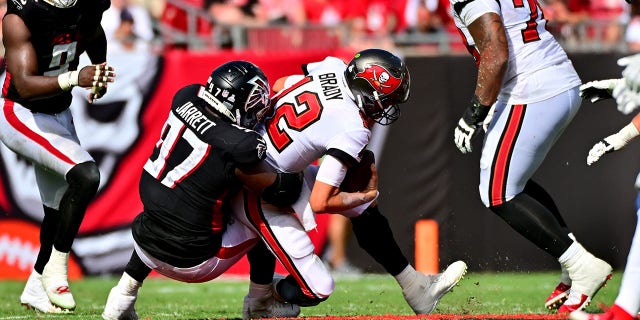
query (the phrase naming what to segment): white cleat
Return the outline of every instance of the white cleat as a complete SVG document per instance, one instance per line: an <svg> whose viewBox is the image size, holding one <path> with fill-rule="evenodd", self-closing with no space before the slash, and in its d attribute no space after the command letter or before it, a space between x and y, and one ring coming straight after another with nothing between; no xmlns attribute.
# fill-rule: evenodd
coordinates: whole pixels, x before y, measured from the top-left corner
<svg viewBox="0 0 640 320"><path fill-rule="evenodd" d="M454 286L461 280L466 273L467 269L467 265L462 261L456 261L447 268L444 272L434 275L426 275L419 273L419 281L407 288L403 288L403 296L412 309L417 314L428 314L432 312L441 298L447 293L451 291Z"/></svg>
<svg viewBox="0 0 640 320"><path fill-rule="evenodd" d="M298 305L280 301L275 299L274 295L270 295L265 297L253 298L245 295L243 306L242 315L242 319L245 320L267 318L286 318L297 317L300 313L300 308Z"/></svg>
<svg viewBox="0 0 640 320"><path fill-rule="evenodd" d="M68 259L69 253L63 253L58 251L54 248L52 251L52 255L49 261L44 267L42 275L42 283L46 293L50 301L53 305L64 309L75 310L76 304L69 287L68 278Z"/></svg>
<svg viewBox="0 0 640 320"><path fill-rule="evenodd" d="M27 308L36 310L43 313L54 313L58 314L65 313L72 313L72 311L60 308L55 306L50 302L42 284L42 276L36 272L34 270L29 277L20 298L21 304Z"/></svg>
<svg viewBox="0 0 640 320"><path fill-rule="evenodd" d="M112 288L109 294L102 316L103 320L137 320L138 316L136 312L134 306L138 295L131 296L122 294L122 293L117 285L116 287Z"/></svg>

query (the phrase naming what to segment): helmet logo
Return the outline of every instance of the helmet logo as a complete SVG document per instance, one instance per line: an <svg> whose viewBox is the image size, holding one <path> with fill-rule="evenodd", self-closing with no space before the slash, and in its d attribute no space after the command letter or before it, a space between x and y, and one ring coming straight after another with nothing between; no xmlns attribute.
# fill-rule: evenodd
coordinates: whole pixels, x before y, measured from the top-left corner
<svg viewBox="0 0 640 320"><path fill-rule="evenodd" d="M401 83L401 79L396 77L392 76L388 70L383 67L379 65L367 65L364 71L357 73L356 76L364 79L369 82L374 89L379 92L386 95L391 93L398 88Z"/></svg>
<svg viewBox="0 0 640 320"><path fill-rule="evenodd" d="M254 85L253 89L251 91L248 96L245 108L245 111L250 112L254 112L256 115L259 122L264 116L267 110L266 106L269 106L269 90L268 85L261 77L257 76L248 82Z"/></svg>

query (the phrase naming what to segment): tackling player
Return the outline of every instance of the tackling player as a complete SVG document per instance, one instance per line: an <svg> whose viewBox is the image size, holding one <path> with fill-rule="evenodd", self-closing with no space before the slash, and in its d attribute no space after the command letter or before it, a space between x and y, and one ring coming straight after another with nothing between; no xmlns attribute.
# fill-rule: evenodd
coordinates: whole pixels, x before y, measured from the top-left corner
<svg viewBox="0 0 640 320"><path fill-rule="evenodd" d="M2 112L0 116L0 139L8 148L33 163L44 209L44 216L40 231L40 249L32 272L20 297L21 303L45 313L71 312L77 306L69 287L67 271L69 254L89 203L94 197L99 185L99 172L93 158L81 146L75 131L71 112L69 108L72 98L71 89L77 86L91 89L88 98L90 103L105 94L108 82L112 82L115 75L112 68L106 65L106 39L100 23L102 14L111 4L108 0L45 0L41 1L7 1L8 8L2 24L7 68L7 73L2 92ZM94 65L87 66L78 71L78 58L85 50Z"/></svg>
<svg viewBox="0 0 640 320"><path fill-rule="evenodd" d="M160 138L144 167L139 188L144 211L135 218L132 225L135 249L118 284L111 290L102 315L103 319L138 319L134 306L139 289L152 269L170 278L185 282L204 282L217 278L248 252L251 266L250 276L253 282L259 282L258 286L250 287L250 294L254 294L254 317L296 317L300 311L298 306L275 300L271 288L274 264L256 265L264 251L258 235L242 224L230 221L229 198L239 191L243 184L261 195L266 201L278 205L291 205L298 197L302 181L299 173L274 173L262 164L266 149L266 142L253 129L270 111L268 82L263 72L254 64L244 61L230 61L213 70L206 84L193 84L185 86L174 95L169 115L162 129ZM255 251L248 251L257 244Z"/></svg>
<svg viewBox="0 0 640 320"><path fill-rule="evenodd" d="M599 289L610 278L612 269L608 263L592 255L573 237L549 194L531 179L553 145L579 110L581 100L578 94L581 81L563 49L545 28L546 20L537 1L514 1L510 0L490 1L451 0L455 24L479 67L474 96L455 129L455 143L462 153L471 153L471 142L475 132L483 124L492 104L496 108L484 139L480 163L480 195L483 203L520 234L560 262L562 271L560 282L544 304L549 308L559 308L558 312L565 313L584 308Z"/></svg>
<svg viewBox="0 0 640 320"><path fill-rule="evenodd" d="M369 49L357 53L348 65L336 57L328 57L322 61L303 65L304 75L295 75L279 79L273 87L277 93L272 99L275 109L274 114L259 131L267 143L267 162L279 172L297 172L305 169L305 181L300 199L292 208L296 215L265 203L249 192L242 192L233 202L236 218L259 232L270 249L289 272L289 276L276 284L277 294L285 300L303 306L313 306L328 298L333 293L334 283L328 269L314 253L312 242L305 231L315 228L314 213L342 214L350 218L359 244L397 280L408 303L415 313L424 314L432 312L440 298L459 282L466 271L466 264L461 261L454 263L444 273L428 276L416 271L410 264L397 245L387 220L380 212L376 202L378 194L375 165L368 161L363 166L371 168L371 178L354 191L341 188L349 168L359 165L371 135L370 129L375 122L388 126L400 116L399 104L408 101L410 89L410 76L406 65L400 58L385 50ZM243 317L251 313L250 300L245 299ZM310 166L312 162L323 157L320 167Z"/></svg>

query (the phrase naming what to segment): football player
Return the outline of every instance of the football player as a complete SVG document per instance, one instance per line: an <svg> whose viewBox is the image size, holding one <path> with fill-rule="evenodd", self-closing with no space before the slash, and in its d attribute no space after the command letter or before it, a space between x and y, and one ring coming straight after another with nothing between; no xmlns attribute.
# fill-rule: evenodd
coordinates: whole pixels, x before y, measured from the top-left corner
<svg viewBox="0 0 640 320"><path fill-rule="evenodd" d="M40 1L8 1L8 7L2 23L7 71L2 97L2 112L0 116L0 140L11 150L33 163L44 210L44 216L40 231L40 249L32 272L20 297L22 304L46 313L68 312L74 310L76 303L69 287L67 271L69 254L88 205L95 195L99 185L99 172L93 158L81 146L74 128L72 116L69 108L72 97L71 90L75 86L89 89L88 98L90 103L105 94L108 83L114 80L114 70L106 64L106 39L100 23L102 14L110 5L109 0L44 0ZM93 64L77 70L79 57L85 51Z"/></svg>
<svg viewBox="0 0 640 320"><path fill-rule="evenodd" d="M369 141L373 124L389 125L400 116L399 104L408 101L410 90L410 76L406 64L398 57L387 51L379 49L368 49L357 53L348 65L337 57L328 57L322 61L303 65L303 74L281 78L275 83L272 103L275 107L274 114L258 131L267 143L267 162L279 172L297 172L305 169L305 180L301 196L292 209L298 215L286 214L282 209L263 202L249 191L242 192L233 202L236 218L254 229L289 272L286 278L275 283L279 298L303 306L313 306L328 298L333 292L334 282L327 268L313 250L313 245L306 232L315 227L314 213L341 214L351 218L353 229L359 244L397 280L408 303L415 313L424 314L432 312L440 298L459 282L466 271L466 264L461 261L454 263L444 273L428 276L416 271L409 263L396 243L387 220L380 212L376 202L378 196L376 171L372 156L362 164L358 164L367 153L365 149ZM345 180L346 171L357 167L371 170L364 180L355 184ZM251 318L251 298L246 296L243 309L243 318ZM309 165L322 156L320 167Z"/></svg>
<svg viewBox="0 0 640 320"><path fill-rule="evenodd" d="M640 208L640 192L638 195L636 229L632 241L618 294L613 305L602 314L589 314L579 310L572 312L570 318L576 320L628 320L637 319L638 312L640 312ZM587 155L587 164L592 165L604 155L621 149L640 135L640 114L636 114L632 121L616 133L602 139L593 146ZM608 79L588 82L580 87L580 94L583 98L594 102L613 97L612 92L620 79ZM636 189L640 189L640 174L636 180ZM618 106L619 110L624 113L629 110Z"/></svg>
<svg viewBox="0 0 640 320"><path fill-rule="evenodd" d="M462 153L470 153L472 149L472 138L487 116L492 105L495 110L484 139L480 163L480 194L483 204L496 214L521 235L559 261L562 270L560 282L544 304L549 308L559 308L558 312L565 313L584 308L602 285L610 278L612 269L609 264L591 254L573 237L550 195L531 179L551 148L578 111L581 103L578 93L581 81L565 52L545 27L547 22L537 1L479 1L451 0L454 20L469 51L475 59L479 69L473 99L455 128L454 141Z"/></svg>
<svg viewBox="0 0 640 320"><path fill-rule="evenodd" d="M252 129L270 112L268 81L263 72L255 65L246 61L230 61L213 70L205 85L193 84L185 86L176 93L171 104L171 109L154 149L143 169L139 189L144 211L134 219L132 229L135 249L117 285L111 289L102 315L103 319L138 319L134 306L139 288L152 270L176 280L186 282L204 282L217 278L248 252L251 265L250 277L262 290L250 289L260 307L254 314L260 317L293 317L299 314L299 306L275 300L271 288L275 267L272 262L263 267L254 265L265 251L257 234L244 225L229 220L229 198L239 191L243 184L270 203L280 206L290 205L298 198L302 181L300 173L274 173L262 164L267 146L262 138ZM255 253L249 251L257 244Z"/></svg>

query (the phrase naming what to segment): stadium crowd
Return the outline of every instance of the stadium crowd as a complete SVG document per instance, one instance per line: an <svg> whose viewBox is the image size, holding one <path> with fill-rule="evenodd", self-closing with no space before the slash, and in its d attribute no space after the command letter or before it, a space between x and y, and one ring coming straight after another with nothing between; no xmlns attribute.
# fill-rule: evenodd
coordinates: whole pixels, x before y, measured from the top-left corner
<svg viewBox="0 0 640 320"><path fill-rule="evenodd" d="M400 46L407 46L428 53L439 53L437 44L444 39L449 42L452 50L465 50L452 19L449 1L443 0L360 0L356 1L332 0L118 0L132 6L145 8L150 14L156 27L156 34L167 43L177 42L174 32L193 32L190 20L196 21L195 32L202 37L214 35L216 46L220 48L242 47L247 44L237 43L243 38L233 34L238 28L246 33L249 29L288 27L339 29L338 36L340 44L352 47L357 50L369 47L393 48ZM618 0L540 0L540 5L548 22L548 28L568 50L608 50L635 51L640 50L640 9L638 4L629 5Z"/></svg>

